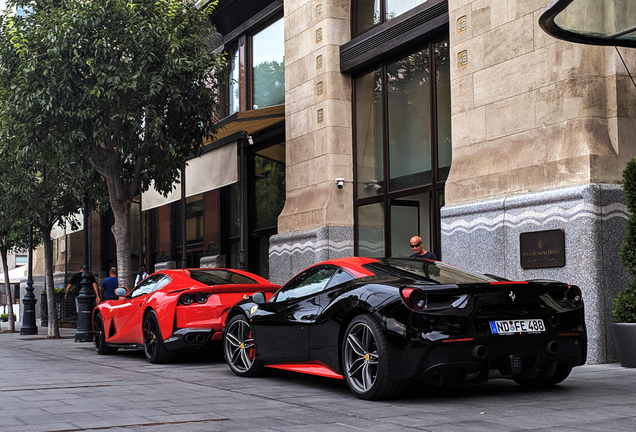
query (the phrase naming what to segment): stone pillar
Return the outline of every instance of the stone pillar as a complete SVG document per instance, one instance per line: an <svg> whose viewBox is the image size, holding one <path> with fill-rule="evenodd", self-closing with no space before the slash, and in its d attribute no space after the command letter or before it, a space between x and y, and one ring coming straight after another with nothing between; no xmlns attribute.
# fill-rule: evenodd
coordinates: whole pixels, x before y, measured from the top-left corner
<svg viewBox="0 0 636 432"><path fill-rule="evenodd" d="M339 72L339 47L350 39L350 2L334 0L286 0L284 4L285 16L285 49L286 161L287 179L286 204L279 218L278 227L279 234L270 239L270 281L280 283L306 266L325 259L353 255L353 188L351 78ZM343 188L339 189L334 181L343 177L346 181Z"/></svg>
<svg viewBox="0 0 636 432"><path fill-rule="evenodd" d="M450 30L453 158L446 189L446 207L442 212L442 253L445 260L481 272L489 272L513 279L549 278L580 285L586 302L586 318L589 334L589 364L615 360L610 316L611 298L627 284L627 272L619 264L618 252L625 230L627 214L620 185L624 164L636 154L636 92L614 48L575 44L554 39L539 28L538 20L547 2L536 0L450 0ZM566 262L563 268L525 270L520 267L519 233L555 229L564 229ZM634 64L636 50L620 49L628 64Z"/></svg>

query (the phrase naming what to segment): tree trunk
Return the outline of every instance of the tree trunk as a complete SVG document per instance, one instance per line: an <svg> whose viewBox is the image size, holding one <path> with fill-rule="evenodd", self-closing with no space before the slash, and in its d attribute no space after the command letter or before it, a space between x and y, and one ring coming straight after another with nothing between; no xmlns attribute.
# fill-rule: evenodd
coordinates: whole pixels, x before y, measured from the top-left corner
<svg viewBox="0 0 636 432"><path fill-rule="evenodd" d="M0 253L2 258L5 283L6 290L7 294L8 314L9 330L11 333L15 332L15 326L13 310L13 296L11 290L11 286L9 278L8 266L7 259L7 247L0 247Z"/></svg>
<svg viewBox="0 0 636 432"><path fill-rule="evenodd" d="M45 282L47 295L48 311L48 337L60 338L57 316L57 310L55 301L53 277L53 243L51 239L51 224L47 224L42 227L43 244L45 257Z"/></svg>
<svg viewBox="0 0 636 432"><path fill-rule="evenodd" d="M128 193L117 194L117 189L122 190L121 180L112 176L106 176L110 202L115 221L111 229L114 236L116 244L117 266L117 272L119 280L119 286L125 287L129 290L133 289L131 267L130 238L130 214L132 199L123 198L125 199L118 198L122 195L128 195Z"/></svg>

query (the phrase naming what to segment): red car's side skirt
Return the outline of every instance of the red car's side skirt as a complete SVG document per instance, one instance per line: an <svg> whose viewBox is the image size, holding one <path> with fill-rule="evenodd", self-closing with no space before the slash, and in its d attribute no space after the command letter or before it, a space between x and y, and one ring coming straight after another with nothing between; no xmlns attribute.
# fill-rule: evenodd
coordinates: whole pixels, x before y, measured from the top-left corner
<svg viewBox="0 0 636 432"><path fill-rule="evenodd" d="M338 379L345 379L342 375L336 373L321 362L311 361L312 362L294 363L285 363L265 365L265 367L285 370L326 377Z"/></svg>

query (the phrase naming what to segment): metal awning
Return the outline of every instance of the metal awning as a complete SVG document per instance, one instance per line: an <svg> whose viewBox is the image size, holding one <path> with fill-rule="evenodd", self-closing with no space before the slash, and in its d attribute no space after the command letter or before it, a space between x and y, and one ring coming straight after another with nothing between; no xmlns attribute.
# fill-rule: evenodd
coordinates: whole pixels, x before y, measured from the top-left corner
<svg viewBox="0 0 636 432"><path fill-rule="evenodd" d="M557 38L573 42L596 45L636 47L636 1L632 0L553 0L539 19L539 24L544 31Z"/></svg>

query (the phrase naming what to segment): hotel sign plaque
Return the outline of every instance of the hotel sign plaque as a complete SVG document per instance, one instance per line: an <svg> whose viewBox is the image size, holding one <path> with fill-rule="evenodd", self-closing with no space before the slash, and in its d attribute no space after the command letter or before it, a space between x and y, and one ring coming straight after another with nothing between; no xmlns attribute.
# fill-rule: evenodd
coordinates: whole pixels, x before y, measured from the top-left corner
<svg viewBox="0 0 636 432"><path fill-rule="evenodd" d="M520 256L521 268L526 269L562 267L565 265L565 242L563 229L557 229L553 230L520 233Z"/></svg>

